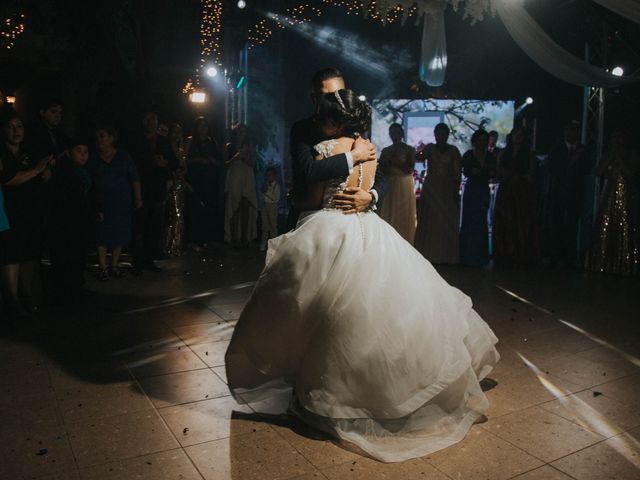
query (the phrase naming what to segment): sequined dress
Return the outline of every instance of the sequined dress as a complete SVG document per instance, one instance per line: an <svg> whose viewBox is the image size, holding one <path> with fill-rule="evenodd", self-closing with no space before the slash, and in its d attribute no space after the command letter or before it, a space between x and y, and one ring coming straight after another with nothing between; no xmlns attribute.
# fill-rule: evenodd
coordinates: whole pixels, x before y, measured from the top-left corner
<svg viewBox="0 0 640 480"><path fill-rule="evenodd" d="M638 193L635 188L632 175L625 174L618 168L609 168L600 202L599 210L592 238L585 259L585 268L592 271L624 275L636 275L640 273L640 241L638 229Z"/></svg>
<svg viewBox="0 0 640 480"><path fill-rule="evenodd" d="M346 184L346 178L327 182L322 209L304 214L294 231L270 240L266 265L236 326L226 354L226 369L229 387L237 402L250 403L255 410L281 414L288 409L311 425L345 441L351 442L381 461L394 462L423 456L462 440L473 423L489 406L478 382L492 370L499 357L494 333L473 309L471 299L445 282L428 261L373 211L349 216L332 207L331 197ZM326 156L331 152L320 145L315 148Z"/></svg>

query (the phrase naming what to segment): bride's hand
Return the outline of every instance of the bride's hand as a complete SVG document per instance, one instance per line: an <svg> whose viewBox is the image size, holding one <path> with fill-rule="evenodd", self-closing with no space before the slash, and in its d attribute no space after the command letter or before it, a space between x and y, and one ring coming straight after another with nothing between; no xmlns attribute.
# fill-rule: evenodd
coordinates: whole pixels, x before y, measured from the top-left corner
<svg viewBox="0 0 640 480"><path fill-rule="evenodd" d="M368 140L358 136L354 143L351 151L354 165L359 165L357 164L376 160L376 146Z"/></svg>
<svg viewBox="0 0 640 480"><path fill-rule="evenodd" d="M367 210L373 201L373 195L367 191L357 187L347 187L342 194L336 194L333 199L335 205L338 209L342 210L344 214L353 214Z"/></svg>

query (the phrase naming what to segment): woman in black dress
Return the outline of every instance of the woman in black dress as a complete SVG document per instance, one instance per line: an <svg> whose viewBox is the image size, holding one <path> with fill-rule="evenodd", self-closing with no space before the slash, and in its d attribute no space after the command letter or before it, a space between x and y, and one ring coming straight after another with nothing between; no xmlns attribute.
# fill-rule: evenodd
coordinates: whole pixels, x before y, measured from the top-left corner
<svg viewBox="0 0 640 480"><path fill-rule="evenodd" d="M0 233L0 267L2 275L4 305L8 315L17 317L27 315L25 308L33 309L37 308L37 296L40 285L39 270L47 200L45 184L50 178L49 164L53 161L51 156L35 161L28 154L23 147L25 131L22 121L14 110L5 109L0 120L2 139L0 147L0 179L5 199L5 206L10 225L10 229Z"/></svg>

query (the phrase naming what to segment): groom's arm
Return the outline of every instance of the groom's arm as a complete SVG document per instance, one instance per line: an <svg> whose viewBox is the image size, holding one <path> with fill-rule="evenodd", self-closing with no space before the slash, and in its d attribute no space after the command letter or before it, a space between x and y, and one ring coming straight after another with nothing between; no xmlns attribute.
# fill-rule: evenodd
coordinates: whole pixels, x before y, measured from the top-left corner
<svg viewBox="0 0 640 480"><path fill-rule="evenodd" d="M331 156L320 160L316 160L313 146L309 144L305 134L305 127L304 123L296 123L292 129L290 139L290 148L292 159L292 164L294 179L294 185L307 185L317 183L328 180L332 178L348 176L353 168L353 159L350 153L344 153Z"/></svg>
<svg viewBox="0 0 640 480"><path fill-rule="evenodd" d="M387 191L387 181L385 176L381 168L377 168L375 176L374 183L371 189L371 192L374 198L374 204L377 206L381 204L384 197Z"/></svg>

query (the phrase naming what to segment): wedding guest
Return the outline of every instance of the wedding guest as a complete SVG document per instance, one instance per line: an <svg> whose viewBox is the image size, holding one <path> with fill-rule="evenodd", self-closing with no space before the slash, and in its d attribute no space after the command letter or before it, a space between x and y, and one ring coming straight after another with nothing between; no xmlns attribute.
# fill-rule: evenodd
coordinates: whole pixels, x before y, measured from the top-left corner
<svg viewBox="0 0 640 480"><path fill-rule="evenodd" d="M276 172L275 168L271 167L265 171L265 179L261 190L261 194L263 205L260 210L262 225L262 238L260 246L260 251L266 250L268 240L278 235L278 206L281 196L281 190L276 178Z"/></svg>
<svg viewBox="0 0 640 480"><path fill-rule="evenodd" d="M576 121L565 125L563 141L556 145L550 152L548 161L550 182L549 191L550 215L551 219L550 242L551 249L550 254L552 266L576 266L578 261L578 242L577 238L580 220L584 207L584 188L586 177L591 173L591 165L584 146L579 143L579 125Z"/></svg>
<svg viewBox="0 0 640 480"><path fill-rule="evenodd" d="M0 116L2 141L0 145L0 184L2 185L9 228L0 233L0 267L2 279L4 306L9 316L21 317L28 314L26 309L37 310L40 287L40 260L44 230L44 217L46 209L46 197L44 185L50 178L49 166L53 159L52 154L37 161L29 155L23 144L25 136L25 129L19 114L5 106Z"/></svg>
<svg viewBox="0 0 640 480"><path fill-rule="evenodd" d="M94 186L97 204L100 213L96 225L96 237L99 266L99 276L100 281L106 281L111 277L119 278L124 275L119 266L119 259L123 246L131 242L132 232L132 221L133 209L139 210L143 206L140 179L134 162L128 153L116 146L117 136L115 129L109 126L103 126L96 129L97 153L91 155L89 162L89 168ZM107 249L112 251L110 266L107 267Z"/></svg>
<svg viewBox="0 0 640 480"><path fill-rule="evenodd" d="M68 142L68 147L64 154L57 159L51 181L51 203L49 223L49 251L51 263L50 278L52 300L63 302L67 299L90 292L85 287L84 271L90 230L96 220L89 193L91 189L91 177L86 167L89 157L88 142L80 138L75 138Z"/></svg>
<svg viewBox="0 0 640 480"><path fill-rule="evenodd" d="M254 161L252 147L249 139L247 127L243 124L238 124L233 129L230 140L225 147L224 159L227 170L227 174L225 186L225 242L229 243L238 248L248 248L249 244L256 238L257 200L254 172Z"/></svg>
<svg viewBox="0 0 640 480"><path fill-rule="evenodd" d="M499 134L497 131L493 130L493 131L489 132L489 136L488 151L492 154L497 158L501 150L497 145L499 138Z"/></svg>
<svg viewBox="0 0 640 480"><path fill-rule="evenodd" d="M455 146L448 144L450 129L446 124L440 123L434 128L435 144L430 144L425 147L425 155L427 167L427 174L422 187L419 205L419 214L415 245L417 250L432 263L441 264L459 264L460 248L459 243L459 213L461 174L461 156L459 150Z"/></svg>
<svg viewBox="0 0 640 480"><path fill-rule="evenodd" d="M63 116L63 106L60 100L53 98L48 98L40 104L38 112L38 121L30 128L26 142L31 153L37 158L41 158L48 155L53 155L55 159L64 152L68 140L66 136L60 128Z"/></svg>
<svg viewBox="0 0 640 480"><path fill-rule="evenodd" d="M167 183L170 178L168 161L165 157L167 150L167 138L158 134L159 122L157 113L151 109L143 113L141 124L142 130L132 148L132 153L140 179L143 207L136 210L134 217L134 236L133 249L134 273L140 275L144 270L157 271L161 269L153 262L162 256L160 252L165 218L165 209L167 197Z"/></svg>
<svg viewBox="0 0 640 480"><path fill-rule="evenodd" d="M515 127L507 138L507 145L505 149L500 151L498 158L498 173L499 185L496 197L493 215L492 238L492 248L493 258L496 264L525 267L533 264L538 257L539 252L538 229L536 223L535 197L531 178L534 166L534 157L522 127Z"/></svg>
<svg viewBox="0 0 640 480"><path fill-rule="evenodd" d="M386 197L380 208L380 216L397 230L399 234L407 241L413 245L416 228L416 202L413 177L416 158L415 149L403 142L405 132L400 124L392 124L389 128L389 135L393 144L383 149L379 161L379 165L388 183L388 188Z"/></svg>
<svg viewBox="0 0 640 480"><path fill-rule="evenodd" d="M171 177L168 183L168 194L165 225L164 232L163 253L170 256L178 256L182 254L183 248L184 220L185 182L184 178L186 171L186 152L185 154L183 131L181 125L174 123L169 126L168 132L169 148L167 153L168 165Z"/></svg>
<svg viewBox="0 0 640 480"><path fill-rule="evenodd" d="M211 136L209 122L203 117L198 117L194 124L193 135L188 138L186 143L187 167L186 179L188 187L185 206L185 238L190 248L197 250L205 247L211 242L217 239L218 225L223 223L222 216L217 212L222 212L223 204L223 196L224 168L219 160L218 146Z"/></svg>
<svg viewBox="0 0 640 480"><path fill-rule="evenodd" d="M640 158L637 153L629 148L626 133L621 129L616 129L611 136L609 150L597 168L596 173L604 182L595 226L585 260L585 268L592 271L624 275L636 275L640 273L640 247L638 209L638 176L640 172Z"/></svg>
<svg viewBox="0 0 640 480"><path fill-rule="evenodd" d="M480 129L474 133L471 140L472 149L466 152L462 159L462 170L466 180L463 193L462 212L462 218L460 234L460 261L463 265L472 266L485 266L489 261L488 212L490 204L490 190L489 183L491 178L495 176L496 170L496 161L492 154L488 152L488 135L486 131Z"/></svg>

